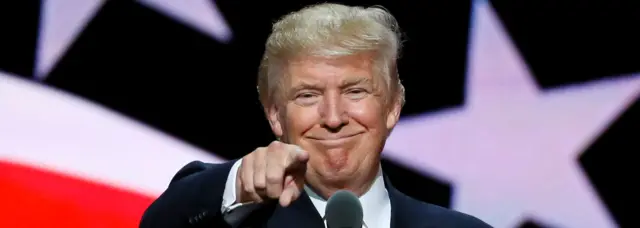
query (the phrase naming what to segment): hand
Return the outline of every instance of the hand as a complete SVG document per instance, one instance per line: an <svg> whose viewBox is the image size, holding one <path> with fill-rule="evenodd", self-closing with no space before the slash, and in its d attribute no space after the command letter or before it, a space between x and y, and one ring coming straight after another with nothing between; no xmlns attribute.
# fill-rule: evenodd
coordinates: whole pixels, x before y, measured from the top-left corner
<svg viewBox="0 0 640 228"><path fill-rule="evenodd" d="M261 202L271 199L278 199L281 206L285 207L298 198L303 190L305 180L306 164L309 158L308 153L297 146L283 143L278 141L274 141L267 147L262 147L258 148L251 153L243 157L241 165L239 169L236 181L236 202L241 203L252 202Z"/></svg>

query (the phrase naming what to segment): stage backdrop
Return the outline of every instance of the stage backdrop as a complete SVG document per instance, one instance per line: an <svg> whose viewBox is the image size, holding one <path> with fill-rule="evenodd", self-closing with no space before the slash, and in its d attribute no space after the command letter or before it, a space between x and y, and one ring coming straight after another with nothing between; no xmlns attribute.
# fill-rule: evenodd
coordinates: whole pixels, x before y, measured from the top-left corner
<svg viewBox="0 0 640 228"><path fill-rule="evenodd" d="M160 0L114 1L86 0L47 0L3 1L0 8L0 227L136 227L143 210L166 188L173 174L189 161L199 160L216 163L238 158L274 139L260 109L255 88L257 67L272 23L279 17L313 1L258 1ZM604 0L584 2L566 1L346 1L350 4L383 5L396 15L405 34L405 47L398 68L408 94L401 121L386 144L384 167L394 185L413 197L475 215L498 228L527 227L607 228L614 227L640 227L630 202L638 202L638 147L640 76L638 24L640 20L637 1Z"/></svg>

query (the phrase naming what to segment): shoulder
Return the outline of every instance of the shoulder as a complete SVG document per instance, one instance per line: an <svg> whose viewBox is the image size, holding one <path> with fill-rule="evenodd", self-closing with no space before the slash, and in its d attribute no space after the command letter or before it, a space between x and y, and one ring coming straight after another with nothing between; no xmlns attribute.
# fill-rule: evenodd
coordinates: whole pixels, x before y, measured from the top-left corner
<svg viewBox="0 0 640 228"><path fill-rule="evenodd" d="M216 164L207 163L199 161L194 161L187 164L178 170L169 183L168 187L145 211L140 222L139 227L184 227L185 222L193 220L194 217L203 217L207 214L215 215L220 208L223 191L229 173L235 161Z"/></svg>
<svg viewBox="0 0 640 228"><path fill-rule="evenodd" d="M406 212L404 219L412 221L420 221L426 223L427 226L444 227L469 228L491 228L491 226L483 221L471 215L429 203L423 202L408 196L396 190L396 201L398 201L397 205L401 207L400 209Z"/></svg>
<svg viewBox="0 0 640 228"><path fill-rule="evenodd" d="M181 181L186 178L190 179L204 174L206 173L210 173L215 176L223 175L224 174L228 174L236 160L217 164L210 163L206 163L201 161L193 161L187 164L177 171L177 172L171 180L170 183L174 184L173 183Z"/></svg>

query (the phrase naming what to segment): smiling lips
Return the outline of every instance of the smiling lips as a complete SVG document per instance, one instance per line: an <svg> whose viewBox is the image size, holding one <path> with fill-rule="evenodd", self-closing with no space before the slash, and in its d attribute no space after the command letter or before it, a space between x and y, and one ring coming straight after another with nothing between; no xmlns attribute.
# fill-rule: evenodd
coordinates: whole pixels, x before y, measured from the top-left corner
<svg viewBox="0 0 640 228"><path fill-rule="evenodd" d="M320 137L308 137L311 139L325 146L332 147L336 147L344 144L351 140L353 140L356 136L362 134L360 133L356 133L354 134L350 134L342 136L338 136Z"/></svg>

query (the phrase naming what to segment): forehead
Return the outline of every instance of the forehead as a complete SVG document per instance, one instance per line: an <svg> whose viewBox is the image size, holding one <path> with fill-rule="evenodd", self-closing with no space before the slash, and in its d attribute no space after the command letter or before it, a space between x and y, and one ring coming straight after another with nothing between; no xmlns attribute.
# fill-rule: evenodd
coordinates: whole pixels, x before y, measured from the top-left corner
<svg viewBox="0 0 640 228"><path fill-rule="evenodd" d="M343 83L346 81L372 81L374 73L374 63L371 55L365 54L330 58L324 57L318 57L308 56L297 58L289 62L287 69L287 80L290 87L300 83Z"/></svg>

